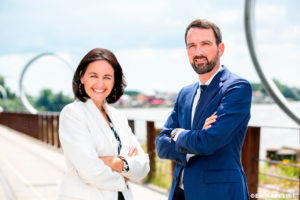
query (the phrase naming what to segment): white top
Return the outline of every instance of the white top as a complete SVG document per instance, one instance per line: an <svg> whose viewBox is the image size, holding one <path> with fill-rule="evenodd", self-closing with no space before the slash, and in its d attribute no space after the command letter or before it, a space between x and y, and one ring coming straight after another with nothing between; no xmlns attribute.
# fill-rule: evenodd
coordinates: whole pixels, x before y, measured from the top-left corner
<svg viewBox="0 0 300 200"><path fill-rule="evenodd" d="M60 187L59 196L59 200L75 199L86 200L116 200L118 197L118 191L122 191L125 198L125 200L129 200L133 199L131 192L124 180L124 176L132 180L139 180L145 177L149 171L149 159L142 149L135 136L128 125L127 119L124 114L112 107L106 104L103 106L106 112L109 116L122 142L122 148L120 154L127 160L129 167L129 171L120 173L116 172L106 165L98 158L101 156L118 156L118 144L111 129L101 113L91 99L86 102L76 101L66 106L60 113L59 128L59 136L66 161L68 169ZM139 155L137 156L128 157L128 152L131 147L137 147Z"/></svg>
<svg viewBox="0 0 300 200"><path fill-rule="evenodd" d="M200 79L199 82L199 89L198 87L197 92L194 98L193 103L192 111L191 116L191 127L193 123L193 119L194 117L195 111L197 104L198 101L200 97L201 93L200 86L202 85L206 85L208 86L211 82L212 80L215 76L222 68L221 65L219 68L213 76L211 77L210 78L205 84L201 83Z"/></svg>

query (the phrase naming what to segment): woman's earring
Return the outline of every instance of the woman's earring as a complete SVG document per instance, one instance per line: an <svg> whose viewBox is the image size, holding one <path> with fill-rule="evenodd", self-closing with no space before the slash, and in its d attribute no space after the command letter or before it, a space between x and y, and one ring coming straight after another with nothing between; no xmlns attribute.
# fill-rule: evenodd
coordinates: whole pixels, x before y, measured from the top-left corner
<svg viewBox="0 0 300 200"><path fill-rule="evenodd" d="M114 88L113 93L114 91L113 96L113 98L116 99L117 93L116 88Z"/></svg>
<svg viewBox="0 0 300 200"><path fill-rule="evenodd" d="M82 96L83 94L82 89L83 85L81 82L79 85L79 92Z"/></svg>

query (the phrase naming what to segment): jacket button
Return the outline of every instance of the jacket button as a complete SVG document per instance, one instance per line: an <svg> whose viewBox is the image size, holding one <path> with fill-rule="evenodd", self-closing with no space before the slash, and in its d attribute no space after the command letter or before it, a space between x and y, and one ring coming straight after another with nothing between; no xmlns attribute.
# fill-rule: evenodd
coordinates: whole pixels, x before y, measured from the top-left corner
<svg viewBox="0 0 300 200"><path fill-rule="evenodd" d="M177 177L175 176L174 178L176 182L177 178Z"/></svg>
<svg viewBox="0 0 300 200"><path fill-rule="evenodd" d="M182 148L181 148L178 150L182 153L187 153L187 150Z"/></svg>

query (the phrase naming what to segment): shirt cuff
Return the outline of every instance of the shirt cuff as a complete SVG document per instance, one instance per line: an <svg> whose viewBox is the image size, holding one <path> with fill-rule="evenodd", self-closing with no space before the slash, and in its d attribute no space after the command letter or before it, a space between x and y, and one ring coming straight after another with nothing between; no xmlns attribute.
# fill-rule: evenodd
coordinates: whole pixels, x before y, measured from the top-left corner
<svg viewBox="0 0 300 200"><path fill-rule="evenodd" d="M171 139L176 142L177 139L180 133L186 129L179 128L174 129L171 133L171 135L174 134L175 131L175 136Z"/></svg>
<svg viewBox="0 0 300 200"><path fill-rule="evenodd" d="M191 157L195 156L195 154L187 154L186 157L187 163Z"/></svg>
<svg viewBox="0 0 300 200"><path fill-rule="evenodd" d="M123 162L123 167L122 172L128 172L129 170L129 166L127 161L124 157L120 156L119 157Z"/></svg>

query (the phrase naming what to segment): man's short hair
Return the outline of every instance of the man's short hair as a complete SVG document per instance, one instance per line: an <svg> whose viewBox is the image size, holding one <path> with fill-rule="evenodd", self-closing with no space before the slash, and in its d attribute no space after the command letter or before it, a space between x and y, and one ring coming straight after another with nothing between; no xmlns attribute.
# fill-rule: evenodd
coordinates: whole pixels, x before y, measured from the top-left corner
<svg viewBox="0 0 300 200"><path fill-rule="evenodd" d="M216 43L218 46L221 42L222 44L222 36L221 31L218 26L214 23L205 19L196 19L190 23L186 29L185 36L185 42L187 46L187 36L188 32L191 28L195 28L212 29L214 33L216 41Z"/></svg>

